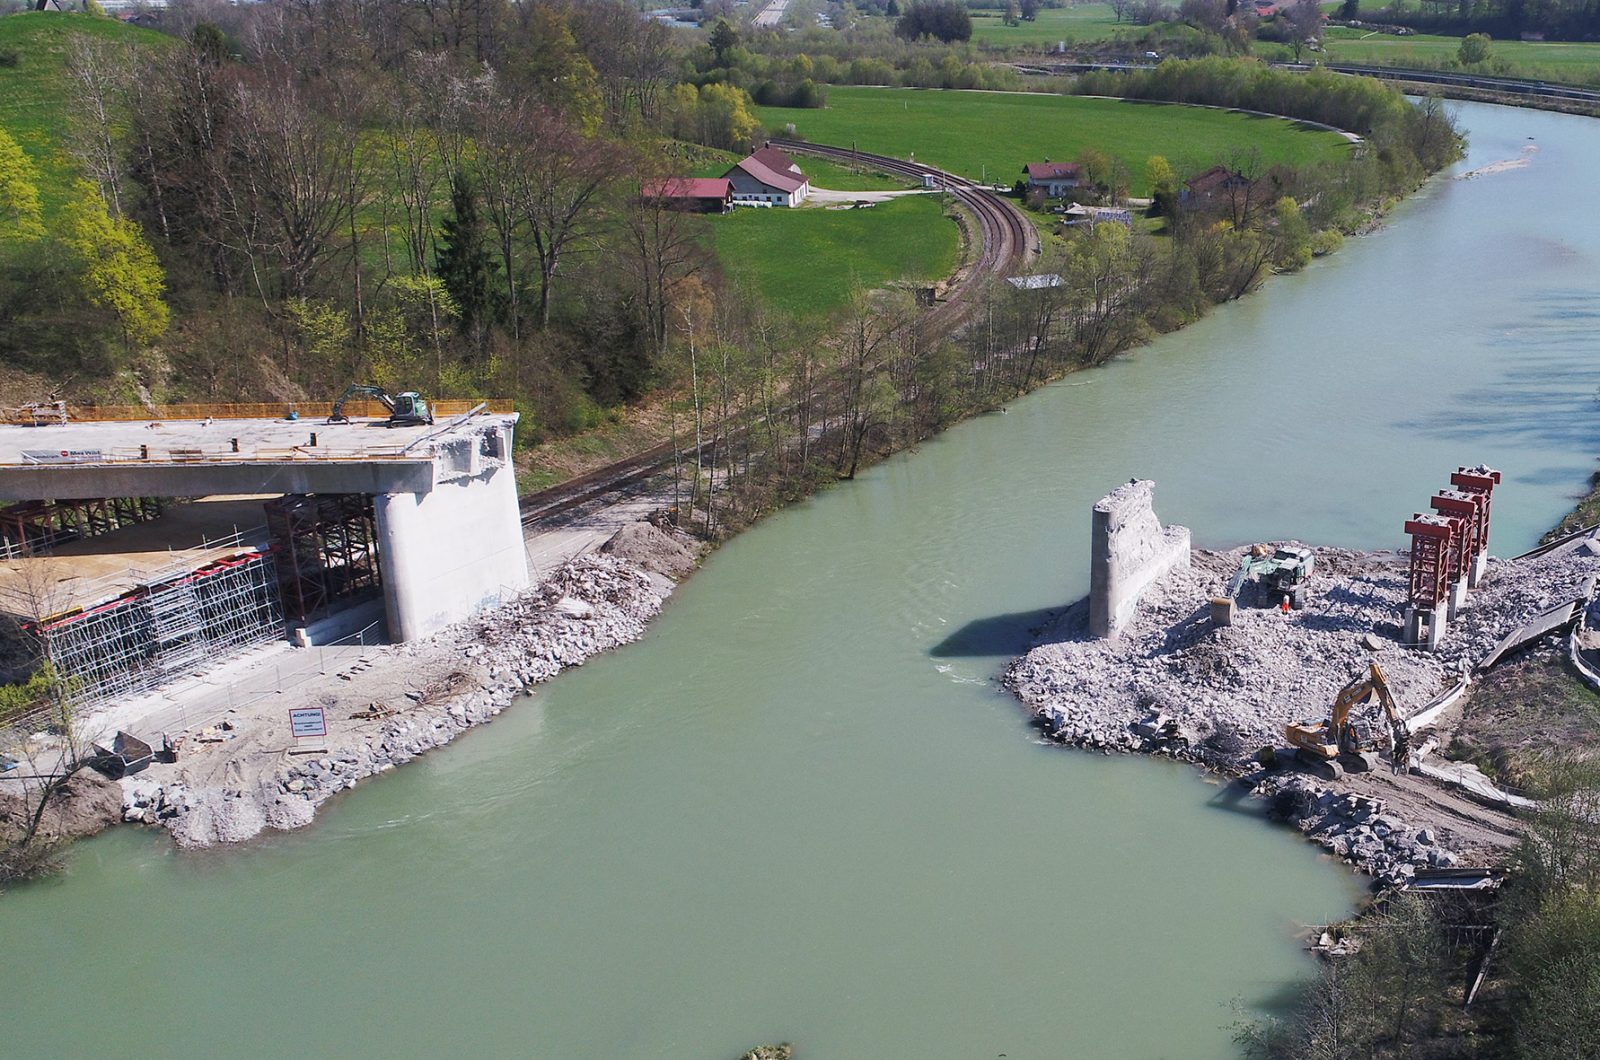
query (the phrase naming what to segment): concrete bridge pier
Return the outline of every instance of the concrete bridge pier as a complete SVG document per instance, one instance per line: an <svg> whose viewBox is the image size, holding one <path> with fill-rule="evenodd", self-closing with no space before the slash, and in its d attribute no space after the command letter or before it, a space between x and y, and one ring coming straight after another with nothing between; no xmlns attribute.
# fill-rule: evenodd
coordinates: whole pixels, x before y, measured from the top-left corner
<svg viewBox="0 0 1600 1060"><path fill-rule="evenodd" d="M529 570L520 520L511 451L511 425L441 444L435 451L436 478L432 490L374 495L374 510L386 619L391 640L407 641L428 635L474 612L503 602L529 586Z"/></svg>

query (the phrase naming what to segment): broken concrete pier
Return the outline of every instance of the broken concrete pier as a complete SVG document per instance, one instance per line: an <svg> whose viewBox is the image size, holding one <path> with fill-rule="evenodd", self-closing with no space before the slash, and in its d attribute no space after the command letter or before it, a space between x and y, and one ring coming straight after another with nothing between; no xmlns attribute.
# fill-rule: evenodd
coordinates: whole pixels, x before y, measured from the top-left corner
<svg viewBox="0 0 1600 1060"><path fill-rule="evenodd" d="M1132 620L1142 592L1168 572L1190 565L1190 531L1182 526L1163 527L1153 511L1153 481L1132 479L1098 501L1093 507L1091 552L1090 633L1096 637L1114 637Z"/></svg>

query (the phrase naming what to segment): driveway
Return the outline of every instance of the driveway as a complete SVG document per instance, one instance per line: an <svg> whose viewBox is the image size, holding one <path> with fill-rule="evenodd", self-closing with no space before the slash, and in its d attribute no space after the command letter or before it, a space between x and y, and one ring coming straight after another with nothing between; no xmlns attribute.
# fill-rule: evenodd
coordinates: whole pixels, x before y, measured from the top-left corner
<svg viewBox="0 0 1600 1060"><path fill-rule="evenodd" d="M863 202L880 203L904 196L930 194L935 192L929 189L914 189L883 191L845 191L817 188L813 188L805 201L804 206L828 206Z"/></svg>

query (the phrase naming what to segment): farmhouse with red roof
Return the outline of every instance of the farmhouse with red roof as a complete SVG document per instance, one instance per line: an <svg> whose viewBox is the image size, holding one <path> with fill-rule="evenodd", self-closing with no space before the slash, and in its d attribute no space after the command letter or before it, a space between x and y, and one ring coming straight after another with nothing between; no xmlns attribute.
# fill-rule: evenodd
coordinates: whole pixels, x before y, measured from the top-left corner
<svg viewBox="0 0 1600 1060"><path fill-rule="evenodd" d="M733 166L724 176L732 183L732 196L735 203L759 203L775 206L796 207L809 196L811 189L808 179L794 162L783 152L770 146L765 146Z"/></svg>
<svg viewBox="0 0 1600 1060"><path fill-rule="evenodd" d="M1075 163L1056 163L1047 161L1042 163L1032 163L1025 165L1023 171L1027 179L1028 191L1041 190L1046 198L1061 198L1081 185L1080 166Z"/></svg>

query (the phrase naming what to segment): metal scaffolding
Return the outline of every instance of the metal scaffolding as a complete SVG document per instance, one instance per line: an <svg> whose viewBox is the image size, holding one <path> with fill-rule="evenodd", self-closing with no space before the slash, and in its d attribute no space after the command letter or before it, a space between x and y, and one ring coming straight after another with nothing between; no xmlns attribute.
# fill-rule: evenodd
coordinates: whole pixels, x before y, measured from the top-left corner
<svg viewBox="0 0 1600 1060"><path fill-rule="evenodd" d="M284 613L290 621L302 621L327 612L336 602L375 592L381 588L372 497L363 494L326 494L318 495L288 495L265 505Z"/></svg>
<svg viewBox="0 0 1600 1060"><path fill-rule="evenodd" d="M183 676L194 674L249 646L283 636L283 625L273 556L263 551L245 551L190 569L181 564L110 600L24 626L41 640L42 653L67 681L71 698L78 703L136 695Z"/></svg>
<svg viewBox="0 0 1600 1060"><path fill-rule="evenodd" d="M40 555L65 542L102 535L125 526L157 519L166 507L160 498L134 497L28 501L0 507L0 559Z"/></svg>

